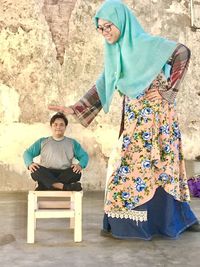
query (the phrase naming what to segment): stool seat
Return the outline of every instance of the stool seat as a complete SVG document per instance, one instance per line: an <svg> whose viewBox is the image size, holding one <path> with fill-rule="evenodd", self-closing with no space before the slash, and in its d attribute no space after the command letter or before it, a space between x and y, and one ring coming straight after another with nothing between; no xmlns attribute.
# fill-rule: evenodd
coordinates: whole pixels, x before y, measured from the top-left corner
<svg viewBox="0 0 200 267"><path fill-rule="evenodd" d="M27 230L27 243L35 243L36 220L43 218L70 218L70 228L74 228L74 242L82 242L82 201L83 191L76 192L78 191L29 191L28 196L28 207Z"/></svg>

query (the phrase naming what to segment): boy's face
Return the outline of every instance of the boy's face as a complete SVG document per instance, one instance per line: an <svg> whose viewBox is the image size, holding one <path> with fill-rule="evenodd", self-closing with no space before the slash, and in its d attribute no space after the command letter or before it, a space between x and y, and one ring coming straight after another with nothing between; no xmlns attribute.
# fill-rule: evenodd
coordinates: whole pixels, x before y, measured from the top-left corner
<svg viewBox="0 0 200 267"><path fill-rule="evenodd" d="M66 129L66 126L64 120L60 118L59 118L55 120L54 123L53 122L51 126L52 132L52 136L56 138L59 138L63 137Z"/></svg>

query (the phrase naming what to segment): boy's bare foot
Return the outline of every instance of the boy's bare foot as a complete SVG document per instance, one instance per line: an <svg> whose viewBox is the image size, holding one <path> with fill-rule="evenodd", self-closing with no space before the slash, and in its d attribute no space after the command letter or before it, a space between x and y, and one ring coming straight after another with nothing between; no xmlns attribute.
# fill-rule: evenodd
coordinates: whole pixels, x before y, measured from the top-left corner
<svg viewBox="0 0 200 267"><path fill-rule="evenodd" d="M62 184L64 183L58 183L60 182L52 184L52 186L54 189L63 190L64 185Z"/></svg>

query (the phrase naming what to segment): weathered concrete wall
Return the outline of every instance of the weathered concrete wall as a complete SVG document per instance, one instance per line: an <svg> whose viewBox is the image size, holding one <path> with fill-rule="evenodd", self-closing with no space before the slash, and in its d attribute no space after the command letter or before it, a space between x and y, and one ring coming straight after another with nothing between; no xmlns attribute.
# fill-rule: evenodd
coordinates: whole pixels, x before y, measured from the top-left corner
<svg viewBox="0 0 200 267"><path fill-rule="evenodd" d="M96 32L92 19L96 9L102 1L94 0L31 0L27 1L21 0L1 0L0 17L0 146L0 175L1 181L0 190L26 190L33 187L33 182L28 179L29 175L23 164L22 155L25 148L38 138L50 134L48 123L50 117L53 113L48 111L47 107L48 103L59 103L65 105L72 104L87 91L97 78L102 68L103 62L103 43L101 38ZM159 0L133 1L124 1L132 8L145 29L149 32L167 37L186 44L192 51L192 58L189 70L178 96L177 105L183 134L185 157L189 159L193 159L200 154L200 144L199 140L200 126L200 109L199 105L200 95L199 77L200 73L199 57L200 51L200 32L191 31L190 24L190 12L187 0L169 0L163 1ZM67 130L67 134L77 139L89 153L91 158L89 166L84 172L83 183L86 189L99 189L104 187L105 181L107 160L113 144L117 137L121 110L121 98L116 95L111 108L111 112L105 116L102 111L89 128L85 129L70 116L70 124Z"/></svg>

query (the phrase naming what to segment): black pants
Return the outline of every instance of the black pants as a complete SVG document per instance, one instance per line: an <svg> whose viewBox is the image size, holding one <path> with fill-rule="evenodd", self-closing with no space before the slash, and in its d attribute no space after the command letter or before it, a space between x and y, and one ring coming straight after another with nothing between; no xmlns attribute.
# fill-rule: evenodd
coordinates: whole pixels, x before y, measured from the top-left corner
<svg viewBox="0 0 200 267"><path fill-rule="evenodd" d="M34 172L30 174L33 180L38 182L38 186L40 187L40 190L51 189L52 189L52 185L53 183L57 183L59 182L64 184L65 185L66 185L80 181L81 175L81 173L74 173L71 167L63 170L54 169L46 168L42 166L39 166L41 167Z"/></svg>

